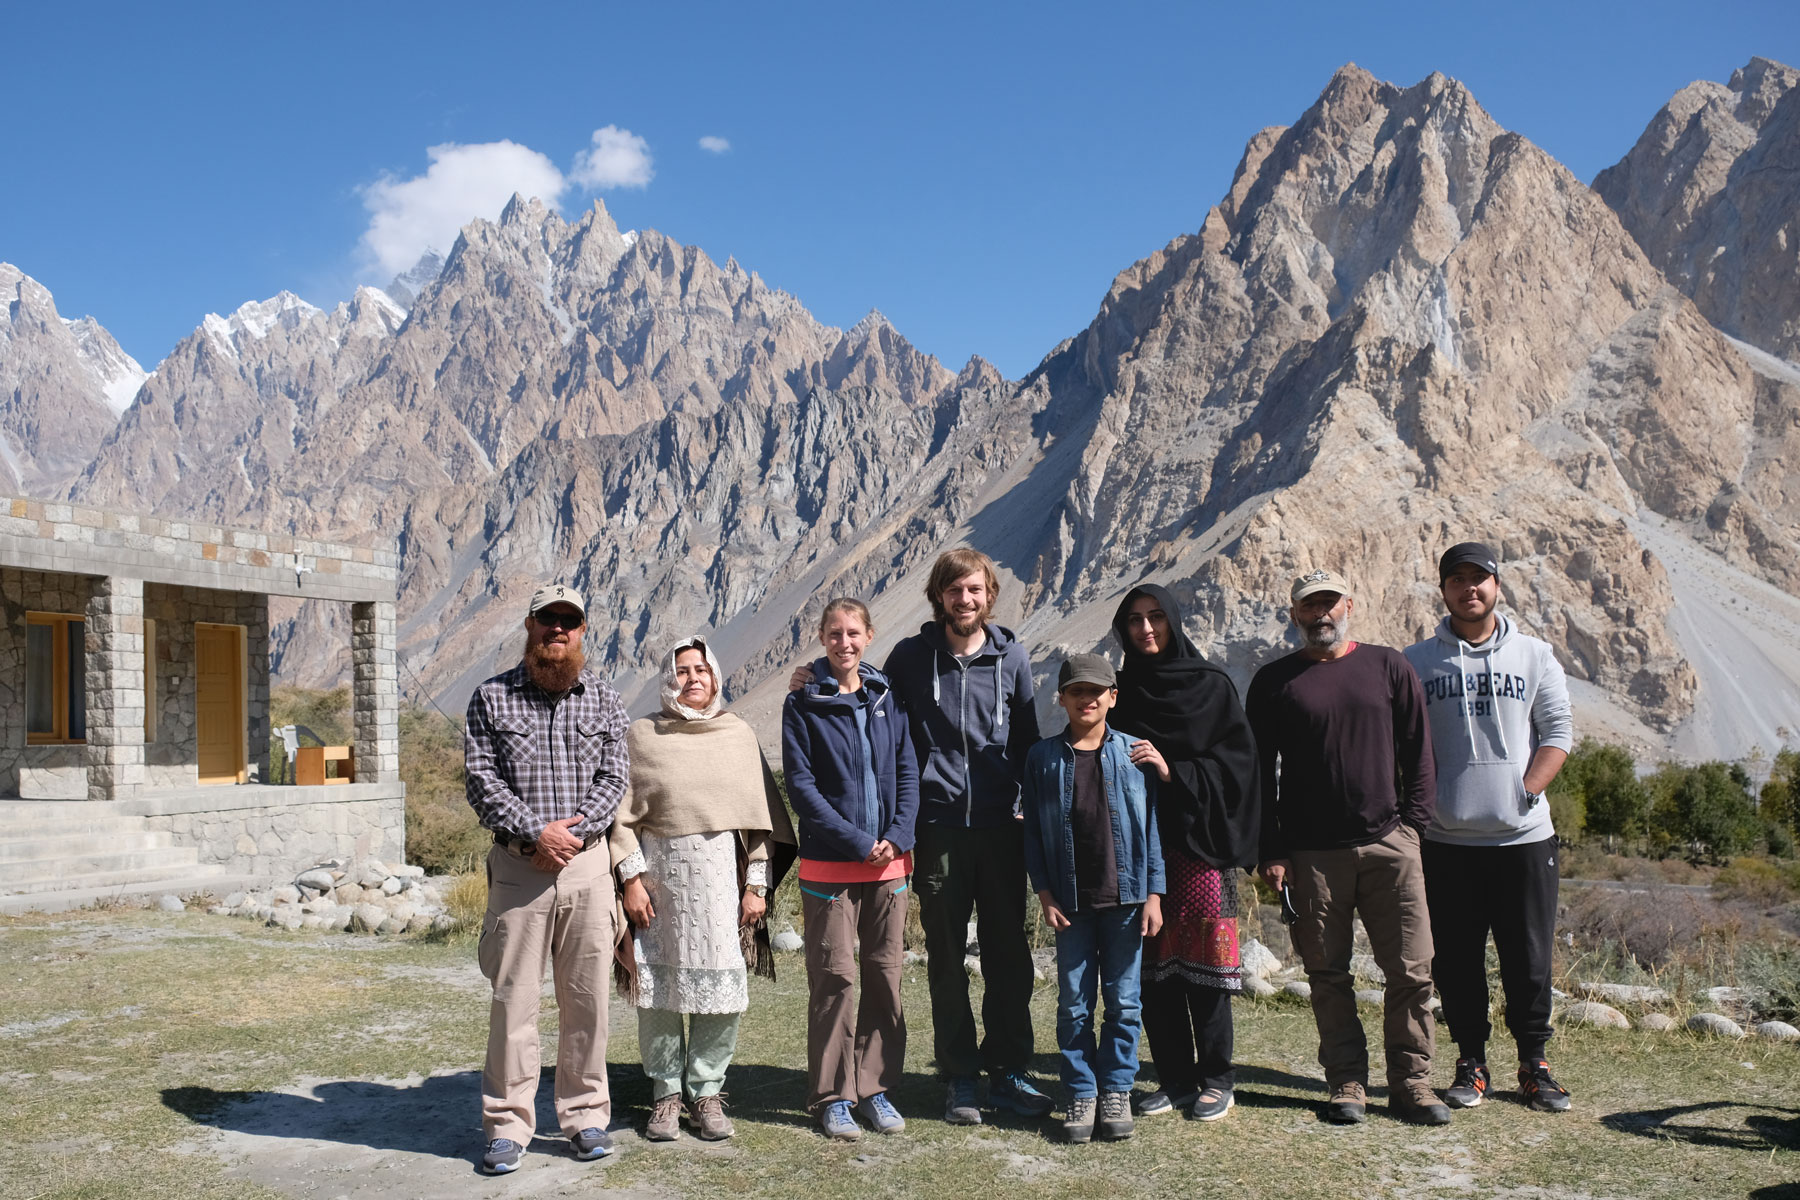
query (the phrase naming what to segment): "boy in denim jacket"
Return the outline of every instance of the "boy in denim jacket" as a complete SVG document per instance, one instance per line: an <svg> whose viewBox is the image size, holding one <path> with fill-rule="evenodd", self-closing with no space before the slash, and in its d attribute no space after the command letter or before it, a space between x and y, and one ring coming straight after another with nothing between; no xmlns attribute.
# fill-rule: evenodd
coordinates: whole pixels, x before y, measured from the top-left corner
<svg viewBox="0 0 1800 1200"><path fill-rule="evenodd" d="M1154 778L1131 760L1132 739L1107 727L1106 716L1117 700L1116 675L1107 658L1079 653L1065 662L1059 671L1058 698L1070 721L1065 733L1040 740L1027 755L1022 801L1027 869L1047 920L1056 931L1059 992L1057 1034L1063 1061L1062 1078L1070 1097L1064 1131L1071 1142L1089 1142L1098 1128L1102 1139L1128 1138L1134 1129L1128 1097L1136 1075L1141 1019L1139 994L1142 938L1158 933L1165 880L1159 833L1152 813ZM1106 1014L1095 1041L1095 991L1105 998Z"/></svg>

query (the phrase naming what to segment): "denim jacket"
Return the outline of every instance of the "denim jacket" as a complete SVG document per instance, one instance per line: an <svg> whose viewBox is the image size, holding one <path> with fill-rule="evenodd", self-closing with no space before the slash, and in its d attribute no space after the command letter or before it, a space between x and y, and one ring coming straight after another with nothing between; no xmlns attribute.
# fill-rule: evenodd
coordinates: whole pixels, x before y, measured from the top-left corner
<svg viewBox="0 0 1800 1200"><path fill-rule="evenodd" d="M1035 891L1049 891L1065 913L1077 911L1074 843L1071 823L1075 763L1073 746L1065 733L1040 740L1028 753L1024 775L1022 805L1026 866ZM1153 812L1155 778L1129 761L1129 749L1133 739L1109 727L1100 755L1101 773L1113 825L1120 903L1132 906L1166 890L1165 869L1158 828Z"/></svg>

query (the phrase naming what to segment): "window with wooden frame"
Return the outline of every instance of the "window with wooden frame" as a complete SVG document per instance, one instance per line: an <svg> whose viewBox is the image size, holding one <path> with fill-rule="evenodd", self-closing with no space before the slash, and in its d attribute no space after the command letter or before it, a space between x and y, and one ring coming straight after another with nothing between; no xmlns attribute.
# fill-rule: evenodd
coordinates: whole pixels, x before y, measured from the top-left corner
<svg viewBox="0 0 1800 1200"><path fill-rule="evenodd" d="M86 730L85 662L85 619L77 615L28 612L26 619L26 688L27 744L59 744L84 743Z"/></svg>

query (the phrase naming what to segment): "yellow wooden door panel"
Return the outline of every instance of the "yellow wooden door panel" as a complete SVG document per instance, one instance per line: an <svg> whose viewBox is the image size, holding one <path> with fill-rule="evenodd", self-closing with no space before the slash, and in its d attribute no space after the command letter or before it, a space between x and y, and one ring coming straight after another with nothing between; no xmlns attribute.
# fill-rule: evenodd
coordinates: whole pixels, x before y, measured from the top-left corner
<svg viewBox="0 0 1800 1200"><path fill-rule="evenodd" d="M239 631L236 626L196 625L196 723L198 772L200 783L237 783L243 766L244 717L242 710L243 672Z"/></svg>

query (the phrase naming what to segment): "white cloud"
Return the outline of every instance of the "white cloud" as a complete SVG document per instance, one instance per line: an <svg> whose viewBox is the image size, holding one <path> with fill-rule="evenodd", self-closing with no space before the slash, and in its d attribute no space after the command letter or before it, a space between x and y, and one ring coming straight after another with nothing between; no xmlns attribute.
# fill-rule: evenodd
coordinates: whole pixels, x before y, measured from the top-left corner
<svg viewBox="0 0 1800 1200"><path fill-rule="evenodd" d="M600 190L619 187L645 187L653 177L652 159L645 139L612 124L593 131L591 147L577 154L570 175L572 181L590 190Z"/></svg>
<svg viewBox="0 0 1800 1200"><path fill-rule="evenodd" d="M726 138L710 135L700 137L698 144L700 148L714 154L722 154L727 152L732 148L730 143Z"/></svg>
<svg viewBox="0 0 1800 1200"><path fill-rule="evenodd" d="M515 192L554 206L569 182L548 157L523 145L505 140L480 144L442 144L426 150L431 164L424 174L405 179L385 177L362 188L364 204L372 216L360 242L364 254L385 277L411 268L428 248L448 254L462 226L476 217L495 219Z"/></svg>

